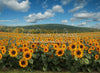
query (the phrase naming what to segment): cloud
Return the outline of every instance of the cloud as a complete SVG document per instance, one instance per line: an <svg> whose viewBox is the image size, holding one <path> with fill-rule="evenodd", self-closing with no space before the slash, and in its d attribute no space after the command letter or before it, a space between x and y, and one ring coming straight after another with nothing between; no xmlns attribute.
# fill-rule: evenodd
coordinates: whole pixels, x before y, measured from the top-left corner
<svg viewBox="0 0 100 73"><path fill-rule="evenodd" d="M0 22L18 22L20 20L15 19L13 20L0 20Z"/></svg>
<svg viewBox="0 0 100 73"><path fill-rule="evenodd" d="M100 12L97 12L99 13L95 13L97 14L95 15L93 20L96 21L100 21Z"/></svg>
<svg viewBox="0 0 100 73"><path fill-rule="evenodd" d="M39 12L39 13L28 14L30 15L24 17L26 22L33 23L35 23L39 21L48 19L52 17L54 17L55 13L57 12L61 13L65 11L63 9L60 5L56 5L51 8L53 9L48 9L43 13Z"/></svg>
<svg viewBox="0 0 100 73"><path fill-rule="evenodd" d="M65 13L64 12L64 8L63 10L62 6L58 5L54 5L56 6L53 6L52 10L55 12Z"/></svg>
<svg viewBox="0 0 100 73"><path fill-rule="evenodd" d="M73 13L83 8L83 6L78 6L68 11Z"/></svg>
<svg viewBox="0 0 100 73"><path fill-rule="evenodd" d="M48 19L51 17L52 17L56 14L51 11L53 10L48 9L50 10L45 11L43 15L41 12L40 12L36 14L35 13L31 14L28 15L30 16L25 17L25 20L26 22L35 23L38 21Z"/></svg>
<svg viewBox="0 0 100 73"><path fill-rule="evenodd" d="M95 28L99 28L100 30L100 23L97 23L97 24L89 26L90 27Z"/></svg>
<svg viewBox="0 0 100 73"><path fill-rule="evenodd" d="M64 24L68 22L67 20L62 20L61 22Z"/></svg>
<svg viewBox="0 0 100 73"><path fill-rule="evenodd" d="M84 26L88 24L85 22L81 22L83 23L78 24L78 26Z"/></svg>
<svg viewBox="0 0 100 73"><path fill-rule="evenodd" d="M61 2L64 6L65 5L71 2L71 0L61 0Z"/></svg>
<svg viewBox="0 0 100 73"><path fill-rule="evenodd" d="M96 13L91 13L85 12L81 12L79 13L75 13L73 16L73 18L71 18L71 21L77 21L87 19L91 19L95 17Z"/></svg>
<svg viewBox="0 0 100 73"><path fill-rule="evenodd" d="M29 0L24 1L20 2L18 1L20 0L0 0L0 3L2 3L2 6L6 6L8 8L16 11L20 11L24 12L28 11L29 7L30 9L30 4ZM0 8L1 10L1 6Z"/></svg>
<svg viewBox="0 0 100 73"><path fill-rule="evenodd" d="M45 0L42 5L43 8L47 8L48 7L47 2L49 0Z"/></svg>
<svg viewBox="0 0 100 73"><path fill-rule="evenodd" d="M69 10L69 12L72 12L73 13L83 8L85 8L83 7L87 4L85 0L76 0L75 5L74 3L74 8Z"/></svg>

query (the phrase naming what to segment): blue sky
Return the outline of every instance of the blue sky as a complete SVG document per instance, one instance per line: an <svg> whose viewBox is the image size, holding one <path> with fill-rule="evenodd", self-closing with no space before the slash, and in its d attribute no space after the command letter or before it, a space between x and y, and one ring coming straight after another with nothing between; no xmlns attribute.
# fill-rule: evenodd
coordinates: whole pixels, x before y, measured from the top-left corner
<svg viewBox="0 0 100 73"><path fill-rule="evenodd" d="M7 26L23 26L27 25L42 24L53 23L70 25L74 26L87 27L98 27L96 28L100 27L100 0L0 0L0 25Z"/></svg>

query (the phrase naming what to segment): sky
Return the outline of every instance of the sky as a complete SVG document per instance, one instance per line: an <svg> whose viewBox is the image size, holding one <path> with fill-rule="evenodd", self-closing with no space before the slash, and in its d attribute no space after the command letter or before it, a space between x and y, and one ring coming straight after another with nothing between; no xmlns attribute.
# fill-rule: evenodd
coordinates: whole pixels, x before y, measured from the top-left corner
<svg viewBox="0 0 100 73"><path fill-rule="evenodd" d="M64 24L73 26L84 27L91 27L100 28L100 0L0 0L0 25L5 26L24 26L28 25L45 24L51 24L49 23L58 24Z"/></svg>

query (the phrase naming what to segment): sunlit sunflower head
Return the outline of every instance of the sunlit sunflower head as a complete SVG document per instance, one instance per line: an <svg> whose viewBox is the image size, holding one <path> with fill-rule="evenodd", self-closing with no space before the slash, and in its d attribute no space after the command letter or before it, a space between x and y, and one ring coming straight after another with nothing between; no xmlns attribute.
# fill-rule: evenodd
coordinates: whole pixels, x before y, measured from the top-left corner
<svg viewBox="0 0 100 73"><path fill-rule="evenodd" d="M4 55L6 53L6 49L2 49L2 54Z"/></svg>
<svg viewBox="0 0 100 73"><path fill-rule="evenodd" d="M59 46L57 45L59 44L53 44L53 48L56 50L57 50Z"/></svg>
<svg viewBox="0 0 100 73"><path fill-rule="evenodd" d="M21 46L19 49L19 52L23 52L23 48Z"/></svg>
<svg viewBox="0 0 100 73"><path fill-rule="evenodd" d="M56 54L58 57L63 56L64 52L65 51L61 48L60 48L56 50Z"/></svg>
<svg viewBox="0 0 100 73"><path fill-rule="evenodd" d="M36 44L34 42L31 46L32 49L35 49L36 48Z"/></svg>
<svg viewBox="0 0 100 73"><path fill-rule="evenodd" d="M85 46L85 50L88 50L88 48L89 47Z"/></svg>
<svg viewBox="0 0 100 73"><path fill-rule="evenodd" d="M98 42L94 42L94 44L96 47L100 45L99 44Z"/></svg>
<svg viewBox="0 0 100 73"><path fill-rule="evenodd" d="M5 49L6 51L6 47L5 46L1 46L0 49L1 50Z"/></svg>
<svg viewBox="0 0 100 73"><path fill-rule="evenodd" d="M0 61L2 58L2 54L0 52Z"/></svg>
<svg viewBox="0 0 100 73"><path fill-rule="evenodd" d="M19 63L20 67L21 67L25 68L28 64L28 61L24 59L20 59Z"/></svg>
<svg viewBox="0 0 100 73"><path fill-rule="evenodd" d="M50 48L46 47L42 50L46 53L50 50L48 49Z"/></svg>
<svg viewBox="0 0 100 73"><path fill-rule="evenodd" d="M90 41L88 45L91 46L92 46L93 43L91 42Z"/></svg>
<svg viewBox="0 0 100 73"><path fill-rule="evenodd" d="M30 60L32 56L32 52L31 54L30 51L27 51L23 53L23 58L27 60Z"/></svg>
<svg viewBox="0 0 100 73"><path fill-rule="evenodd" d="M82 58L83 56L83 50L82 50L79 48L75 50L74 53L75 57Z"/></svg>
<svg viewBox="0 0 100 73"><path fill-rule="evenodd" d="M95 56L95 60L98 60L99 59L99 55L97 53Z"/></svg>
<svg viewBox="0 0 100 73"><path fill-rule="evenodd" d="M66 44L62 44L62 48L65 49L66 49Z"/></svg>
<svg viewBox="0 0 100 73"><path fill-rule="evenodd" d="M98 47L97 46L96 51L100 51L100 47Z"/></svg>
<svg viewBox="0 0 100 73"><path fill-rule="evenodd" d="M11 57L16 57L18 54L17 49L11 49L10 48L9 53Z"/></svg>
<svg viewBox="0 0 100 73"><path fill-rule="evenodd" d="M30 53L33 53L34 52L33 49L30 49Z"/></svg>
<svg viewBox="0 0 100 73"><path fill-rule="evenodd" d="M85 47L84 44L80 43L82 44L79 44L79 48L83 50L84 50Z"/></svg>
<svg viewBox="0 0 100 73"><path fill-rule="evenodd" d="M23 52L29 51L29 48L27 47L23 47Z"/></svg>
<svg viewBox="0 0 100 73"><path fill-rule="evenodd" d="M91 50L95 50L95 47L93 46L90 47Z"/></svg>
<svg viewBox="0 0 100 73"><path fill-rule="evenodd" d="M24 42L23 47L27 47L27 43L25 43Z"/></svg>
<svg viewBox="0 0 100 73"><path fill-rule="evenodd" d="M75 43L73 43L69 45L70 50L72 51L76 49L77 48L77 44Z"/></svg>
<svg viewBox="0 0 100 73"><path fill-rule="evenodd" d="M88 54L91 54L91 49L89 47L88 52Z"/></svg>

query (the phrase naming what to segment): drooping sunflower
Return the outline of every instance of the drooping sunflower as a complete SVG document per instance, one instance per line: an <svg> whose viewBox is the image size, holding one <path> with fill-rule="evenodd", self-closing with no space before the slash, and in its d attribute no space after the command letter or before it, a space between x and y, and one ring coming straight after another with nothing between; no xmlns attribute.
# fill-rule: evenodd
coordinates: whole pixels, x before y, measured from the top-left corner
<svg viewBox="0 0 100 73"><path fill-rule="evenodd" d="M11 57L16 57L18 54L17 49L11 49L10 48L9 53Z"/></svg>
<svg viewBox="0 0 100 73"><path fill-rule="evenodd" d="M83 56L83 50L82 50L79 48L75 50L74 53L75 57L82 58Z"/></svg>
<svg viewBox="0 0 100 73"><path fill-rule="evenodd" d="M23 53L23 58L27 60L30 60L32 56L32 52L31 54L30 51L27 51Z"/></svg>
<svg viewBox="0 0 100 73"><path fill-rule="evenodd" d="M84 44L80 43L79 46L80 49L84 50L85 47Z"/></svg>
<svg viewBox="0 0 100 73"><path fill-rule="evenodd" d="M49 51L48 47L44 47L43 51L46 53Z"/></svg>
<svg viewBox="0 0 100 73"><path fill-rule="evenodd" d="M0 52L0 61L2 58L2 54Z"/></svg>
<svg viewBox="0 0 100 73"><path fill-rule="evenodd" d="M56 50L56 54L58 57L63 56L64 52L65 51L61 48L60 48Z"/></svg>
<svg viewBox="0 0 100 73"><path fill-rule="evenodd" d="M28 64L28 61L24 59L20 59L19 63L20 67L21 67L25 68Z"/></svg>
<svg viewBox="0 0 100 73"><path fill-rule="evenodd" d="M95 56L95 60L98 60L99 59L99 55L97 53Z"/></svg>
<svg viewBox="0 0 100 73"><path fill-rule="evenodd" d="M72 51L73 51L77 48L77 44L75 43L73 43L69 45L69 49Z"/></svg>

